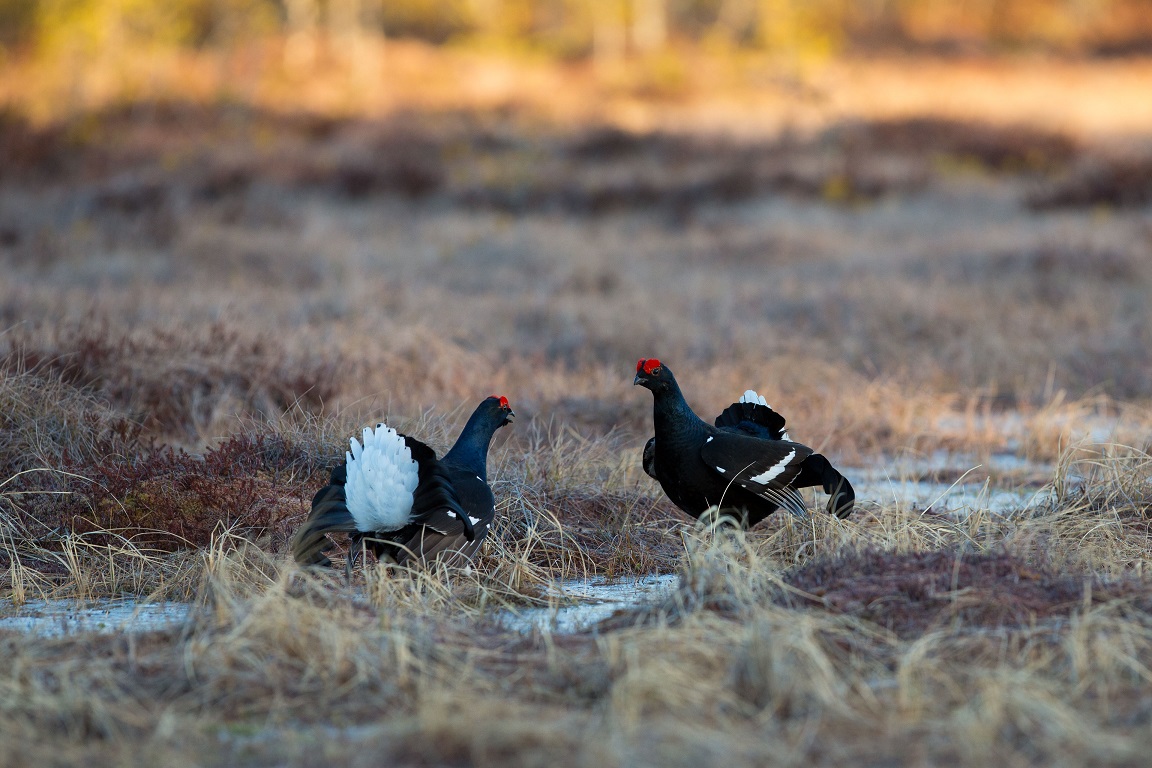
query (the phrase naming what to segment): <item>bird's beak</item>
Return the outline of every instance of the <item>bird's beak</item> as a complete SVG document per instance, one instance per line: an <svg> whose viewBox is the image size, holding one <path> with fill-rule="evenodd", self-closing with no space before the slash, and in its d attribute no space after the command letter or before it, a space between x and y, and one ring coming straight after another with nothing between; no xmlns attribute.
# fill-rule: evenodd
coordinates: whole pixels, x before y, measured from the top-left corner
<svg viewBox="0 0 1152 768"><path fill-rule="evenodd" d="M633 385L642 385L647 383L648 379L639 374L637 374L634 379Z"/></svg>
<svg viewBox="0 0 1152 768"><path fill-rule="evenodd" d="M511 424L514 420L515 414L510 408L504 418L502 425Z"/></svg>

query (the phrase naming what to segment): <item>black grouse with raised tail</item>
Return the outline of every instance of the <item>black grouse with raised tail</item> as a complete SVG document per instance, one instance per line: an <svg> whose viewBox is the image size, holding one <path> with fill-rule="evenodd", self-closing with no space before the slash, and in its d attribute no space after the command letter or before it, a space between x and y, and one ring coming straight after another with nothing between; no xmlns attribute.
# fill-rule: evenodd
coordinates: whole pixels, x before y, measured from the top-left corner
<svg viewBox="0 0 1152 768"><path fill-rule="evenodd" d="M331 472L330 483L315 494L310 515L292 539L293 558L301 565L331 565L325 553L334 546L328 534L348 533L351 540L348 573L362 549L369 549L381 560L401 565L426 564L435 561L463 564L474 558L495 515L495 500L487 481L486 467L488 447L495 432L515 417L506 397L491 396L480 403L467 422L452 449L440 460L426 444L383 425L363 429L362 442L352 438L346 461Z"/></svg>
<svg viewBox="0 0 1152 768"><path fill-rule="evenodd" d="M765 404L764 399L751 390L721 413L712 425L703 421L689 408L670 369L656 359L641 359L637 365L634 383L653 391L655 436L646 443L643 453L643 470L658 481L671 501L694 518L715 506L750 528L781 507L798 516L806 515L806 504L797 489L819 485L829 496L827 511L843 518L851 513L855 498L851 484L823 456L788 438L784 418Z"/></svg>

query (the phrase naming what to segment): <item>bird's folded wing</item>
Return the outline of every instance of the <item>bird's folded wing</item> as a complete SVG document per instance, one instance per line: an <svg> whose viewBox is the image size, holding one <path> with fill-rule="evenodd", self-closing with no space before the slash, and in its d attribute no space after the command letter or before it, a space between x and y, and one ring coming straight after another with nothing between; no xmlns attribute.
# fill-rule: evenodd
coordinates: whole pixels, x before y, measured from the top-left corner
<svg viewBox="0 0 1152 768"><path fill-rule="evenodd" d="M466 513L444 468L436 458L431 448L415 439L405 435L405 441L418 465L419 482L413 496L410 524L424 525L436 532L448 536L462 534L469 542L475 538L474 522Z"/></svg>
<svg viewBox="0 0 1152 768"><path fill-rule="evenodd" d="M806 515L806 506L800 494L790 485L800 471L802 463L813 451L802 444L785 441L771 440L736 434L719 434L708 437L700 450L701 458L721 475L742 488L771 501L799 516Z"/></svg>
<svg viewBox="0 0 1152 768"><path fill-rule="evenodd" d="M644 472L654 480L659 480L656 474L655 463L655 437L651 437L644 446L642 457L642 465Z"/></svg>

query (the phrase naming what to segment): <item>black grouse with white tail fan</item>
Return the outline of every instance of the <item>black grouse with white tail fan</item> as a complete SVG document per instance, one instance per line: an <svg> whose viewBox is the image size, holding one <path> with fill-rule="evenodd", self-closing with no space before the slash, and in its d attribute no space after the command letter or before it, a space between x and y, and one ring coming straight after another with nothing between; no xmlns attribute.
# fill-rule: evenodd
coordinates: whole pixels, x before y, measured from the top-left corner
<svg viewBox="0 0 1152 768"><path fill-rule="evenodd" d="M506 397L491 396L480 403L467 422L453 447L440 460L426 444L383 425L363 430L362 441L352 438L346 461L331 472L330 483L315 495L309 517L292 539L293 558L301 565L331 565L325 553L334 546L328 534L348 533L352 542L347 567L349 574L357 556L364 549L370 550L381 560L405 566L435 562L462 564L474 558L495 515L495 500L487 481L486 465L489 445L495 432L515 417Z"/></svg>
<svg viewBox="0 0 1152 768"><path fill-rule="evenodd" d="M842 518L851 514L855 498L851 484L823 456L789 438L783 417L767 406L763 398L750 389L710 425L699 418L687 404L670 369L655 358L638 360L634 383L653 391L655 436L648 441L643 452L643 470L658 481L670 500L686 513L696 518L714 506L750 528L781 507L800 517L808 512L799 488L820 486L829 494L828 511Z"/></svg>

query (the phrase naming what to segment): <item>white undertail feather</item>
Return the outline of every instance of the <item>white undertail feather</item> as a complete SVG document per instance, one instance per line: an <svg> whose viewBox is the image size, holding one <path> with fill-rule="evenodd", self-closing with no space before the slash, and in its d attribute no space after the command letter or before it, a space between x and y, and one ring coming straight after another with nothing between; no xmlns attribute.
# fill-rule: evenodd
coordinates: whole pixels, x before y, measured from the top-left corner
<svg viewBox="0 0 1152 768"><path fill-rule="evenodd" d="M759 395L755 390L746 390L740 398L740 403L749 403L762 405L768 407L764 397Z"/></svg>
<svg viewBox="0 0 1152 768"><path fill-rule="evenodd" d="M363 445L353 437L350 441L351 450L346 453L347 475L345 490L347 506L358 529L363 532L397 530L408 523L413 503L413 495L418 483L418 467L403 439L395 430L381 424L374 430L366 427L363 431Z"/></svg>

